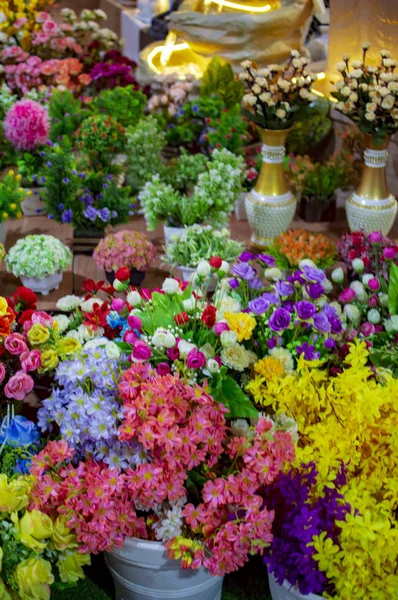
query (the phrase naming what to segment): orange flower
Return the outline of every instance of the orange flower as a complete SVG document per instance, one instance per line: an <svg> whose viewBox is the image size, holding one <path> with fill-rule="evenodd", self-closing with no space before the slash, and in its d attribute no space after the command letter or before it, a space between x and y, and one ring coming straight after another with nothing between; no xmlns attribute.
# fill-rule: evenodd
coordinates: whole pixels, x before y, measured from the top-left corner
<svg viewBox="0 0 398 600"><path fill-rule="evenodd" d="M332 263L335 257L335 245L326 235L319 233L311 233L303 229L291 230L278 236L275 241L275 245L279 253L285 256L293 268L304 258L308 258L312 260L317 264L326 263Z"/></svg>

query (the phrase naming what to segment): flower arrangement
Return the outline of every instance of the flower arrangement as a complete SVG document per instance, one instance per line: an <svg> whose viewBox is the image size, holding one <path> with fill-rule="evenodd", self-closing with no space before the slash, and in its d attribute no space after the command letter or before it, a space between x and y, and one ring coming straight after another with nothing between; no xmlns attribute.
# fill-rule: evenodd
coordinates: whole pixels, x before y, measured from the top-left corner
<svg viewBox="0 0 398 600"><path fill-rule="evenodd" d="M309 259L318 267L323 269L332 266L336 261L336 252L335 245L325 234L317 233L312 233L302 229L297 229L286 232L277 237L273 246L268 249L270 254L274 257L279 268L286 269L297 268L300 262L304 259Z"/></svg>
<svg viewBox="0 0 398 600"><path fill-rule="evenodd" d="M244 244L230 239L230 232L226 229L218 230L209 226L193 225L184 229L180 236L176 236L166 248L165 260L172 266L196 267L201 260L209 261L213 257L217 257L228 263L233 262L243 250Z"/></svg>
<svg viewBox="0 0 398 600"><path fill-rule="evenodd" d="M0 41L1 45L9 43L18 38L19 42L24 49L28 50L32 34L36 27L41 14L45 14L44 9L52 4L52 0L33 0L27 4L18 0L12 0L1 6L3 18L0 26L0 30L2 34Z"/></svg>
<svg viewBox="0 0 398 600"><path fill-rule="evenodd" d="M140 91L135 91L134 86L119 87L112 89L108 89L102 90L98 96L93 100L93 107L94 111L101 113L113 118L124 127L135 127L142 117L147 101L147 97Z"/></svg>
<svg viewBox="0 0 398 600"><path fill-rule="evenodd" d="M77 146L82 152L88 156L91 165L97 170L103 170L104 167L109 167L111 161L114 154L123 147L125 137L124 135L125 131L123 126L111 117L101 114L94 114L83 121L76 133L76 138Z"/></svg>
<svg viewBox="0 0 398 600"><path fill-rule="evenodd" d="M113 49L107 52L100 62L97 62L90 71L90 80L97 91L110 88L131 86L136 90L141 89L134 75L136 67L136 63L122 54L119 50Z"/></svg>
<svg viewBox="0 0 398 600"><path fill-rule="evenodd" d="M345 263L351 274L358 268L358 272L365 274L374 273L380 276L380 281L388 281L389 275L390 261L396 257L397 247L392 240L375 231L368 235L360 231L356 232L344 233L336 245L339 256L339 260Z"/></svg>
<svg viewBox="0 0 398 600"><path fill-rule="evenodd" d="M233 209L236 199L241 187L243 158L235 156L226 149L213 151L212 160L207 162L206 171L200 174L191 196L184 196L170 184L161 182L159 175L155 175L145 186L139 195L149 231L155 229L159 221L166 221L169 226L187 226L197 223L225 224L229 214Z"/></svg>
<svg viewBox="0 0 398 600"><path fill-rule="evenodd" d="M135 127L128 127L126 131L127 176L127 180L132 187L137 190L141 190L147 181L151 179L153 175L162 173L164 166L161 155L162 150L166 143L164 133L160 128L157 121L154 116L150 115L139 121Z"/></svg>
<svg viewBox="0 0 398 600"><path fill-rule="evenodd" d="M0 222L10 219L22 218L21 205L21 201L23 201L26 196L26 191L20 187L21 179L21 175L15 174L13 170L9 170L0 183Z"/></svg>
<svg viewBox="0 0 398 600"><path fill-rule="evenodd" d="M7 268L10 271L17 277L22 276L30 278L43 278L60 271L64 271L72 261L72 255L70 250L55 237L48 235L29 235L18 240L15 245L10 248L5 260Z"/></svg>
<svg viewBox="0 0 398 600"><path fill-rule="evenodd" d="M398 73L395 73L396 61L391 58L391 53L385 49L381 51L381 62L379 66L370 66L366 64L366 56L371 44L366 42L361 45L363 50L362 59L350 61L349 55L343 55L343 60L337 64L337 69L341 74L341 79L336 82L335 87L336 91L331 93L338 101L335 108L354 121L363 133L371 135L376 143L380 144L386 137L395 133L398 128Z"/></svg>
<svg viewBox="0 0 398 600"><path fill-rule="evenodd" d="M113 234L110 234L100 241L93 253L93 258L98 266L108 272L116 271L124 267L133 268L139 271L146 271L156 257L156 249L146 235L138 232L125 230L120 230Z"/></svg>
<svg viewBox="0 0 398 600"><path fill-rule="evenodd" d="M248 150L245 159L245 163L244 176L242 186L244 191L249 191L255 186L261 168L262 160L262 155L260 151L260 148L256 148L256 157L254 160L249 151Z"/></svg>
<svg viewBox="0 0 398 600"><path fill-rule="evenodd" d="M31 151L45 144L48 139L50 126L48 113L46 109L35 101L29 99L16 102L7 113L4 122L4 132L5 136L12 144L16 150L22 150Z"/></svg>
<svg viewBox="0 0 398 600"><path fill-rule="evenodd" d="M238 75L250 90L243 96L243 104L248 118L262 128L277 130L290 128L294 121L298 109L307 105L311 102L316 100L316 96L310 91L312 83L317 77L308 71L306 66L309 62L308 58L301 56L298 51L292 49L289 61L284 66L271 64L264 68L259 68L249 60L242 62L243 72Z"/></svg>

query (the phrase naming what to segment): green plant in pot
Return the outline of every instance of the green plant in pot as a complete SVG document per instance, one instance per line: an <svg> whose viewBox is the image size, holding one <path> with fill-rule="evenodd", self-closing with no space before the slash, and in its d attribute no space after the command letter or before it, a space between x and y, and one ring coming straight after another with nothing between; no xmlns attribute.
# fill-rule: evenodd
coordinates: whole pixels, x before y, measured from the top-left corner
<svg viewBox="0 0 398 600"><path fill-rule="evenodd" d="M53 142L57 142L62 137L63 139L66 135L71 140L82 122L89 114L86 108L84 108L80 100L74 97L72 93L68 90L54 90L48 102L48 110L51 121L51 126L50 137Z"/></svg>
<svg viewBox="0 0 398 600"><path fill-rule="evenodd" d="M129 269L129 279L131 285L136 286L141 284L145 276L146 271L156 258L156 249L152 243L145 234L134 231L121 230L114 233L110 234L100 241L94 251L93 256L97 266L105 270L107 280L113 285L116 278L124 281L128 277L119 273L119 270Z"/></svg>
<svg viewBox="0 0 398 600"><path fill-rule="evenodd" d="M301 107L296 115L297 120L294 124L287 138L287 151L295 155L312 154L313 151L318 151L321 145L328 140L333 130L332 121L329 115L330 111L330 102L325 98L319 98L307 106Z"/></svg>
<svg viewBox="0 0 398 600"><path fill-rule="evenodd" d="M137 191L141 190L145 183L151 179L154 174L161 173L165 168L161 154L163 149L166 144L164 133L159 126L158 121L154 116L150 115L141 119L136 126L129 126L126 131L127 181L130 186Z"/></svg>
<svg viewBox="0 0 398 600"><path fill-rule="evenodd" d="M117 121L113 117L102 114L94 114L83 121L75 135L77 147L85 158L84 166L102 174L116 174L121 171L114 163L117 153L121 151L125 145L125 128Z"/></svg>
<svg viewBox="0 0 398 600"><path fill-rule="evenodd" d="M132 126L134 127L143 116L144 110L147 103L147 97L140 91L136 91L132 85L124 87L117 87L113 89L108 89L102 90L92 103L92 107L94 111L111 117L120 123L124 127Z"/></svg>

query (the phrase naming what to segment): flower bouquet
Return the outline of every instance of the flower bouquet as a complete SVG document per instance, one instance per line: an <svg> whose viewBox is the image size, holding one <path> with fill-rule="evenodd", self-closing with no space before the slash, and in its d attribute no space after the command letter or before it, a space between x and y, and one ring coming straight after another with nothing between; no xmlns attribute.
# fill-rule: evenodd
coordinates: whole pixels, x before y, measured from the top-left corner
<svg viewBox="0 0 398 600"><path fill-rule="evenodd" d="M19 239L15 245L9 250L5 260L7 269L21 279L24 286L45 295L52 289L57 289L62 280L63 272L72 262L72 255L69 249L56 238L48 235L29 235L24 238Z"/></svg>
<svg viewBox="0 0 398 600"><path fill-rule="evenodd" d="M291 230L278 236L275 240L274 245L268 249L269 254L274 257L278 267L285 270L296 269L302 260L307 259L313 262L316 267L324 269L333 265L337 259L335 245L326 235L319 233L317 234L301 229Z"/></svg>
<svg viewBox="0 0 398 600"><path fill-rule="evenodd" d="M4 243L6 235L6 224L8 219L22 218L21 203L26 195L25 191L20 187L21 176L19 174L15 175L14 171L10 169L0 183L0 243Z"/></svg>
<svg viewBox="0 0 398 600"><path fill-rule="evenodd" d="M145 272L154 260L156 256L156 249L150 240L143 234L138 232L125 230L120 230L113 234L109 234L102 240L98 244L93 253L93 257L97 265L105 270L107 280L112 284L115 278L125 280L125 277L117 272L125 267L128 271L131 285L140 285L145 277Z"/></svg>

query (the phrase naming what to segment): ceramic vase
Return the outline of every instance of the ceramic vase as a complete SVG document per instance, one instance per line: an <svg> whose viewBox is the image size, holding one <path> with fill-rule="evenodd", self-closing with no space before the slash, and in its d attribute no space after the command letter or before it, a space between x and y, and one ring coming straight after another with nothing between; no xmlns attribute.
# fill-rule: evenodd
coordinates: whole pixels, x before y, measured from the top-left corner
<svg viewBox="0 0 398 600"><path fill-rule="evenodd" d="M364 169L360 183L356 190L349 196L346 202L346 213L349 226L351 231L363 230L367 234L376 231L380 231L387 236L394 223L397 211L397 202L388 189L386 170L388 158L387 148L389 141L389 137L380 145L375 145L371 135L366 135L366 148L364 152Z"/></svg>
<svg viewBox="0 0 398 600"><path fill-rule="evenodd" d="M297 587L292 586L285 580L280 586L272 574L269 574L269 584L272 600L322 600L322 597L316 594L311 594L313 593L307 595L301 594Z"/></svg>
<svg viewBox="0 0 398 600"><path fill-rule="evenodd" d="M288 188L283 167L286 140L289 130L273 130L259 129L262 140L262 155L263 159L259 177L255 186L246 196L246 209L248 220L252 229L251 243L259 248L264 248L273 243L274 238L287 230L295 214L297 201Z"/></svg>
<svg viewBox="0 0 398 600"><path fill-rule="evenodd" d="M63 272L56 272L44 278L29 278L21 275L20 278L22 285L28 288L37 293L44 295L48 295L49 292L53 290L57 290L63 278Z"/></svg>

